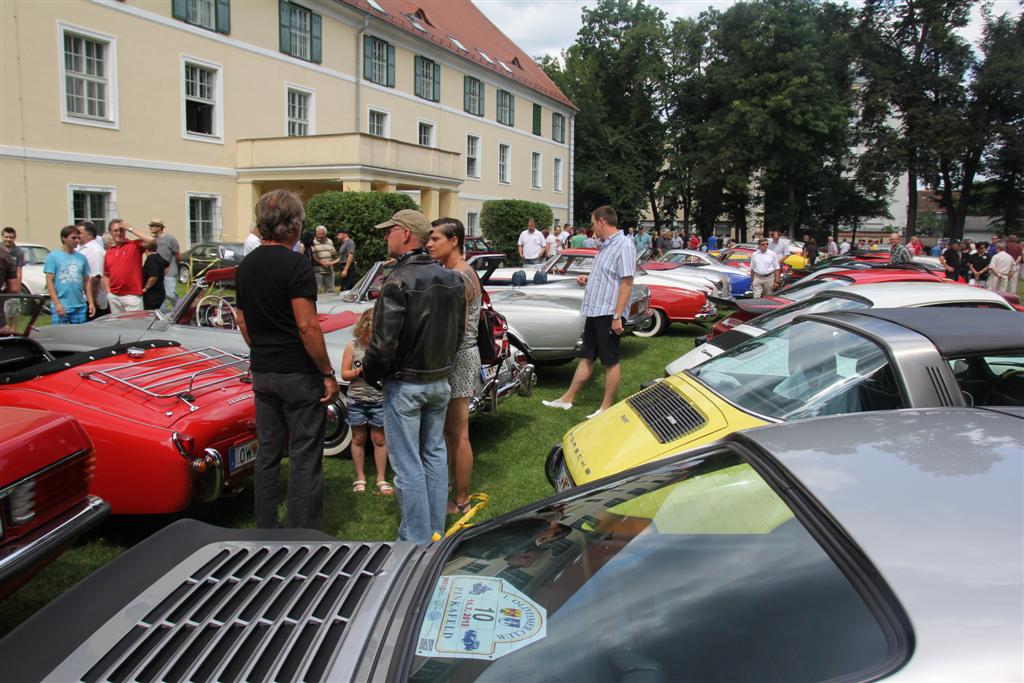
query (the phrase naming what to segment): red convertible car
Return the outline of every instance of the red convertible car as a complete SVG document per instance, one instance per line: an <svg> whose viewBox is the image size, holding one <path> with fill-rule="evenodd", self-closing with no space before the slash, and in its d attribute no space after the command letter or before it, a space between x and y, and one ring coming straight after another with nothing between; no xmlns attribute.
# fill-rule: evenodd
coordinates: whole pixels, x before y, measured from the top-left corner
<svg viewBox="0 0 1024 683"><path fill-rule="evenodd" d="M96 462L91 491L108 502L114 514L162 514L183 511L195 502L209 501L238 488L252 472L256 452L255 411L247 360L211 347L189 351L172 341L140 341L54 358L35 341L25 337L41 307L44 298L3 294L7 333L21 333L0 338L0 405L50 410L76 418L94 444Z"/></svg>
<svg viewBox="0 0 1024 683"><path fill-rule="evenodd" d="M56 557L79 536L103 520L109 513L109 504L88 492L94 466L92 443L75 418L48 412L0 406L0 599L7 596Z"/></svg>

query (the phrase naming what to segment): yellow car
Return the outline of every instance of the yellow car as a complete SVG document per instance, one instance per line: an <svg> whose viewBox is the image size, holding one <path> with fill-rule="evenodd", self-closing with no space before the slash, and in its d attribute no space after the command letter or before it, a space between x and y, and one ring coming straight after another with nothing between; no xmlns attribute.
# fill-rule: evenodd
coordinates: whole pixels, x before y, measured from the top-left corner
<svg viewBox="0 0 1024 683"><path fill-rule="evenodd" d="M571 428L549 454L545 467L547 478L559 490L580 485L720 439L730 433L775 422L864 411L945 405L943 395L959 399L954 388L943 393L931 390L932 383L907 379L923 374L920 368L902 368L887 339L899 337L901 328L889 327L873 319L885 311L800 316L794 323L735 346L716 357L648 387L596 417ZM943 363L933 351L909 359L930 358L936 366ZM923 335L915 336L925 349L931 344ZM914 391L904 389L912 384Z"/></svg>

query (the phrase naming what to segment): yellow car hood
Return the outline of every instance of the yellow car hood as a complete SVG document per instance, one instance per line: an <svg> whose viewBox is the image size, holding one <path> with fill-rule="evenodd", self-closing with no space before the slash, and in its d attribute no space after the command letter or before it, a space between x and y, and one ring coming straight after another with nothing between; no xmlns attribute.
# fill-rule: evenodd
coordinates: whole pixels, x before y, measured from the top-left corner
<svg viewBox="0 0 1024 683"><path fill-rule="evenodd" d="M762 425L767 422L737 409L711 392L701 384L687 375L681 373L672 376L615 405L600 415L576 426L567 433L563 440L563 458L573 482L579 485L719 439L732 432ZM696 426L677 438L661 442L653 429L668 426L668 432L680 432L681 412L687 412ZM642 418L637 406L647 405Z"/></svg>

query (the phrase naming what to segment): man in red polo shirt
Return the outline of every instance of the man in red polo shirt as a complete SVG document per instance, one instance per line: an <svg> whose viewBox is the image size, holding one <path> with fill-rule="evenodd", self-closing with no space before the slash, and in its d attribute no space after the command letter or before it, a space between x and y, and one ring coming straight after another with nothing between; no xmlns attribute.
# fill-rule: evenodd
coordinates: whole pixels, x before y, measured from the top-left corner
<svg viewBox="0 0 1024 683"><path fill-rule="evenodd" d="M142 288L142 261L145 245L155 242L152 236L138 233L126 222L120 219L112 219L109 229L113 242L105 252L103 284L108 294L109 307L112 314L128 311L143 311ZM130 240L127 237L128 232L139 239Z"/></svg>

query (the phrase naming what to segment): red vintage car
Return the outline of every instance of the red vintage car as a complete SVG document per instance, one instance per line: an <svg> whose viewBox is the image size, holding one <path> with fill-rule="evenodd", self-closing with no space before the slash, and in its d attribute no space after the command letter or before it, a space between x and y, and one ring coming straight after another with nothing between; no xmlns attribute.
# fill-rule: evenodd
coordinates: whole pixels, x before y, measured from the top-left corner
<svg viewBox="0 0 1024 683"><path fill-rule="evenodd" d="M767 297L737 301L737 309L732 315L717 322L707 338L711 338L760 315L795 302L804 300L824 291L855 284L869 284L889 282L942 282L946 281L943 277L922 269L876 268L861 270L848 270L829 273L812 280L805 280L780 290L774 295Z"/></svg>
<svg viewBox="0 0 1024 683"><path fill-rule="evenodd" d="M21 333L0 338L0 405L25 408L41 408L76 417L95 447L96 466L91 491L108 502L114 514L159 514L179 512L200 501L210 501L229 491L237 490L252 473L256 451L255 410L247 359L212 348L188 350L171 341L138 341L55 358L35 341L24 336L38 314L43 298L3 294L7 332Z"/></svg>
<svg viewBox="0 0 1024 683"><path fill-rule="evenodd" d="M42 411L0 406L0 599L8 595L54 559L83 533L95 526L109 514L109 505L96 496L88 495L94 466L93 448L88 436L76 420L68 416Z"/></svg>

